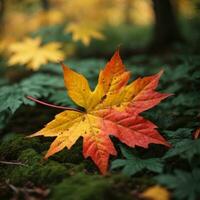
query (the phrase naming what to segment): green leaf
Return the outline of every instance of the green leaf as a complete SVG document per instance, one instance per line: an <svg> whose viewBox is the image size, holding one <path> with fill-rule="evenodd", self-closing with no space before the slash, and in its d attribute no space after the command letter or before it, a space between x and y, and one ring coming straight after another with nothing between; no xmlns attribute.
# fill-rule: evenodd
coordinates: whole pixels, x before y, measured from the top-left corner
<svg viewBox="0 0 200 200"><path fill-rule="evenodd" d="M175 145L175 144L180 142L184 140L182 139L192 139L192 133L193 129L189 128L180 128L176 130L177 131L166 130L165 129L164 134L170 142L171 144Z"/></svg>
<svg viewBox="0 0 200 200"><path fill-rule="evenodd" d="M175 170L175 171L174 175L168 174L163 175L159 175L155 178L159 183L164 185L168 187L169 188L174 190L173 194L177 199L186 200L196 200L199 198L200 194L200 169L196 169L193 169L191 173L179 170Z"/></svg>
<svg viewBox="0 0 200 200"><path fill-rule="evenodd" d="M190 160L196 155L200 155L200 139L194 140L187 139L183 139L183 140L177 143L170 149L167 152L164 156L164 158L168 158L179 155L180 156L189 160Z"/></svg>
<svg viewBox="0 0 200 200"><path fill-rule="evenodd" d="M120 147L121 151L123 155L126 159L117 159L112 162L111 167L112 171L114 169L123 167L122 173L129 176L133 175L145 169L147 169L150 171L156 172L157 173L161 173L163 168L162 160L158 158L142 159L139 158L135 156L130 152L126 149L122 147Z"/></svg>
<svg viewBox="0 0 200 200"><path fill-rule="evenodd" d="M180 94L175 98L172 100L172 104L176 106L180 106L193 107L200 105L200 101L198 101L196 100L200 98L200 94L195 91L191 92L190 92L186 94Z"/></svg>
<svg viewBox="0 0 200 200"><path fill-rule="evenodd" d="M42 74L36 74L29 78L28 78L17 84L6 86L0 88L0 112L7 110L11 111L11 113L14 113L22 104L33 105L34 105L34 103L27 99L26 96L32 96L36 98L46 97L50 94L56 92L56 89L63 87L64 87L63 81L59 77Z"/></svg>

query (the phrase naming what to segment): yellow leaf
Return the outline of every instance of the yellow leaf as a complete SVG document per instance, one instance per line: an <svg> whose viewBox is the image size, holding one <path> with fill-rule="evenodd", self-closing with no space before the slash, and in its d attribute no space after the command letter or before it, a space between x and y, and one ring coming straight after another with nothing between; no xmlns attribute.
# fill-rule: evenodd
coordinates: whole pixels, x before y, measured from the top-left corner
<svg viewBox="0 0 200 200"><path fill-rule="evenodd" d="M79 40L86 46L88 46L90 43L92 38L100 40L103 40L105 38L103 34L100 32L99 32L97 28L91 25L89 25L86 23L71 23L66 27L65 32L70 33L72 33L72 39L75 41L79 41Z"/></svg>
<svg viewBox="0 0 200 200"><path fill-rule="evenodd" d="M47 158L57 152L62 150L65 146L66 147L70 149L71 147L81 135L83 127L86 127L83 123L83 114L78 112L72 111L64 111L56 116L56 117L51 123L47 124L47 127L36 133L31 136L35 136L46 135L50 137L54 137L57 136L57 137L52 144L45 157ZM51 129L52 130L54 131L52 133Z"/></svg>
<svg viewBox="0 0 200 200"><path fill-rule="evenodd" d="M79 74L65 66L63 66L64 76L68 78L66 78L64 79L66 88L68 88L68 93L72 100L80 106L85 108L89 107L89 103L88 99L91 98L92 93L91 91L87 80L83 75Z"/></svg>
<svg viewBox="0 0 200 200"><path fill-rule="evenodd" d="M158 185L154 186L153 186L144 191L141 196L146 199L153 200L170 200L170 195L169 191L165 188Z"/></svg>
<svg viewBox="0 0 200 200"><path fill-rule="evenodd" d="M28 69L29 68L35 70L39 69L41 65L45 64L49 61L56 62L63 59L64 55L62 51L58 49L60 49L61 45L60 44L56 42L52 42L45 45L41 45L41 38L38 37L34 39L32 38L28 38L24 39L24 41L11 44L9 48L10 53L12 53L9 60L9 65L11 65L22 64L22 65L26 64Z"/></svg>

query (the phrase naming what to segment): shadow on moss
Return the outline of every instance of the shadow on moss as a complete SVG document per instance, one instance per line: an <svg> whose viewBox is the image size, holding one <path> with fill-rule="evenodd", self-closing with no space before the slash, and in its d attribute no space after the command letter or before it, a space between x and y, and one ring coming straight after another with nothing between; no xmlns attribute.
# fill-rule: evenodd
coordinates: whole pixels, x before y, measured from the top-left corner
<svg viewBox="0 0 200 200"><path fill-rule="evenodd" d="M111 177L112 176L107 176L107 177L99 175L89 175L81 173L78 173L75 175L65 179L60 183L52 188L52 192L50 195L50 199L53 200L90 200L90 199L95 200L103 200L118 199L122 199L126 200L133 199L133 197L130 192L126 192L126 188L129 188L124 185L127 181L125 177L123 177L115 175ZM116 187L117 183L120 188Z"/></svg>
<svg viewBox="0 0 200 200"><path fill-rule="evenodd" d="M0 160L19 162L21 165L8 165L0 164L0 181L6 187L6 183L7 181L17 187L23 187L29 183L31 183L36 186L41 187L49 188L51 192L48 199L57 200L81 200L94 199L92 200L122 199L126 200L133 199L133 195L130 193L131 189L136 187L141 184L121 175L114 174L111 176L103 176L95 174L98 171L90 159L83 159L82 152L82 140L79 140L77 144L70 150L64 150L45 161L43 157L50 144L49 140L44 138L32 138L30 139L24 138L24 135L14 134L7 134L2 140L0 144ZM12 192L7 188L11 192L7 192L10 198L12 196ZM87 170L90 174L84 174Z"/></svg>
<svg viewBox="0 0 200 200"><path fill-rule="evenodd" d="M10 180L13 184L19 185L23 185L24 184L28 181L34 182L36 184L52 184L60 181L65 177L68 175L67 169L68 168L64 166L55 161L44 161L42 157L36 152L32 149L28 149L23 151L22 152L18 158L19 159L17 160L26 165L22 166L7 166L3 168L5 169L0 171L4 171L4 176L5 178Z"/></svg>
<svg viewBox="0 0 200 200"><path fill-rule="evenodd" d="M28 180L36 184L51 185L61 181L64 177L65 178L76 171L82 171L84 167L81 165L76 165L72 162L73 154L80 155L80 153L71 152L70 158L64 159L58 156L57 159L53 160L52 159L46 160L43 159L43 151L49 148L49 142L40 142L40 138L35 138L27 139L22 135L13 134L9 134L3 138L0 147L0 160L19 162L21 165L10 165L0 164L0 180L3 181L10 180L11 183L18 185L24 185Z"/></svg>
<svg viewBox="0 0 200 200"><path fill-rule="evenodd" d="M1 160L5 159L6 160L17 160L18 157L22 151L28 148L31 148L38 149L38 151L40 151L42 146L39 141L40 141L39 138L34 138L30 140L26 139L24 135L11 133L13 134L8 134L3 138L2 139L0 145L0 158Z"/></svg>

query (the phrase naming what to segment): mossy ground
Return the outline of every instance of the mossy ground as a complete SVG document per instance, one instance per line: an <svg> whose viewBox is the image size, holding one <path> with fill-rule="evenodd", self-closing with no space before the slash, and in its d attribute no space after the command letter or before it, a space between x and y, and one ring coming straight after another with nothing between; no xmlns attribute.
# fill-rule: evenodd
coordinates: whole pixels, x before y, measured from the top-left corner
<svg viewBox="0 0 200 200"><path fill-rule="evenodd" d="M84 159L82 153L82 139L80 138L74 146L69 150L65 149L46 160L43 157L54 139L41 137L37 138L28 138L27 136L43 127L44 124L53 119L54 115L58 114L58 110L46 108L38 105L36 107L22 106L13 116L8 124L3 130L0 145L0 161L14 162L10 164L0 163L0 193L1 199L9 199L17 196L24 200L27 193L32 196L36 196L40 199L65 200L85 200L92 199L96 200L119 199L138 199L139 193L149 186L155 183L153 179L154 174L147 171L139 173L133 177L127 177L118 171L108 172L107 176L101 176L96 167L90 159ZM196 110L193 100L189 96L190 102L187 96L188 92L195 90L195 84L189 77L185 77L187 73L186 69L190 70L189 64L184 65L185 60L176 55L176 57L168 56L161 58L143 56L134 57L125 61L129 69L134 71L134 77L148 73L153 73L159 70L154 66L160 66L164 63L169 65L165 67L166 73L161 83L161 87L163 91L175 90L177 96L181 95L185 95L186 100L182 100L181 98L168 100L157 107L145 113L144 116L158 125L162 134L166 130L175 130L181 127L195 127L195 124L198 119ZM135 150L143 157L161 157L167 151L164 147L157 145L151 145L148 151L141 148ZM121 157L118 144L117 138L112 139L119 153L119 157ZM175 75L176 84L172 85L170 78ZM185 169L185 163L180 167ZM44 189L38 193L38 188ZM195 65L191 72L196 70ZM17 193L12 186L18 189ZM145 62L147 67L142 67ZM139 67L132 68L135 64ZM33 190L31 194L29 194L29 190ZM93 78L96 80L96 73ZM111 161L115 158L111 157Z"/></svg>
<svg viewBox="0 0 200 200"><path fill-rule="evenodd" d="M36 138L25 138L25 135L13 133L14 134L8 134L4 137L2 139L0 146L0 156L1 160L8 160L13 162L13 164L0 164L0 176L1 182L6 184L0 192L2 196L1 199L5 199L9 198L13 195L13 191L9 186L10 183L16 187L21 188L28 184L36 186L51 189L48 198L54 200L66 199L73 200L83 200L92 199L96 200L107 199L132 199L132 190L135 186L140 187L142 180L142 188L152 183L149 179L132 180L122 175L116 174L104 176L99 175L96 169L90 160L84 160L81 151L81 141L69 151L65 150L59 153L48 160L43 160L43 155L51 142Z"/></svg>

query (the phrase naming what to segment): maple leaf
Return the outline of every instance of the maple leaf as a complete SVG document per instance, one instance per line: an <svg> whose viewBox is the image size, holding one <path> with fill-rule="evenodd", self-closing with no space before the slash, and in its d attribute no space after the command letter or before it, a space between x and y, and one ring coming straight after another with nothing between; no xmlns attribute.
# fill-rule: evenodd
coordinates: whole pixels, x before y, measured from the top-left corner
<svg viewBox="0 0 200 200"><path fill-rule="evenodd" d="M27 67L34 70L38 70L41 65L45 64L49 61L55 62L64 58L64 54L60 49L59 51L60 45L60 44L56 42L52 42L45 45L41 45L41 38L37 37L38 38L28 38L24 39L24 41L11 44L9 50L12 54L10 57L9 61L9 65L22 64L22 65L27 64Z"/></svg>
<svg viewBox="0 0 200 200"><path fill-rule="evenodd" d="M141 195L141 197L145 199L158 200L170 200L171 198L170 199L170 194L168 190L165 188L158 185L157 185L150 187L145 190Z"/></svg>
<svg viewBox="0 0 200 200"><path fill-rule="evenodd" d="M70 33L72 33L72 38L74 41L78 41L78 40L82 41L82 43L86 46L88 46L90 44L91 40L91 38L93 38L101 40L105 38L103 34L96 29L96 28L92 26L87 24L88 23L71 23L66 27L65 32Z"/></svg>
<svg viewBox="0 0 200 200"><path fill-rule="evenodd" d="M158 133L156 125L140 116L138 114L156 105L162 100L171 95L168 94L162 94L155 91L160 77L161 73L151 76L143 78L139 78L128 85L127 84L130 74L125 68L119 55L118 50L114 55L99 75L98 83L94 91L91 91L87 79L82 75L72 70L63 64L64 78L66 88L71 99L78 105L84 108L86 110L78 112L71 110L67 110L56 115L55 119L46 125L46 127L31 136L35 136L56 137L56 138L51 145L45 157L47 158L66 147L70 149L79 137L83 137L83 154L85 158L90 157L104 175L107 171L109 156L118 154L109 136L112 135L116 137L122 142L131 147L139 146L141 147L148 148L149 143L163 144L161 145L170 146L166 140Z"/></svg>

